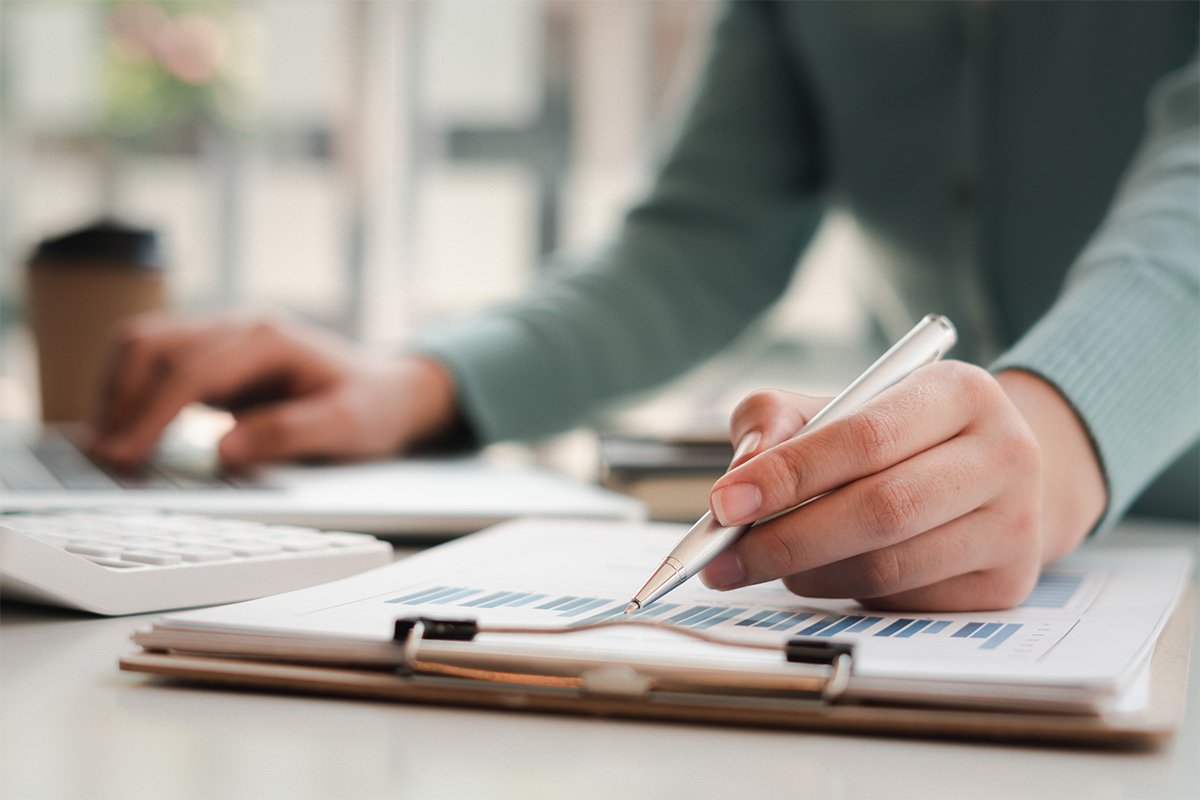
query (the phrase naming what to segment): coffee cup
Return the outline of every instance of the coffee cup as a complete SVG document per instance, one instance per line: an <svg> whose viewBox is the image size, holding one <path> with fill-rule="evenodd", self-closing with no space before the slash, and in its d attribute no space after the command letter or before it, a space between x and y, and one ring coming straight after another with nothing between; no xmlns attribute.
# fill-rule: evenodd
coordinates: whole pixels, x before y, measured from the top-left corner
<svg viewBox="0 0 1200 800"><path fill-rule="evenodd" d="M29 258L27 265L29 316L37 350L42 419L48 422L81 421L89 418L99 397L100 384L118 324L135 315L165 308L167 293L165 267L157 235L152 231L105 221L40 242Z"/></svg>

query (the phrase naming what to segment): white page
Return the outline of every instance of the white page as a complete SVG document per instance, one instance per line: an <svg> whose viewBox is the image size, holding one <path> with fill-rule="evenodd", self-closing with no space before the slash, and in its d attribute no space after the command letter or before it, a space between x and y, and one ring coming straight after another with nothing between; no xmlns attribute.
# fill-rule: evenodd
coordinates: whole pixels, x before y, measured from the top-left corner
<svg viewBox="0 0 1200 800"><path fill-rule="evenodd" d="M855 681L862 685L918 681L952 692L954 684L1052 686L1117 696L1143 663L1190 575L1191 557L1185 549L1125 549L1082 551L1049 568L1024 606L1009 611L955 614L888 613L867 611L853 602L798 598L777 582L724 593L709 591L694 579L637 615L750 640L781 643L797 635L855 642ZM168 615L165 620L175 627L228 629L388 640L396 617L477 618L481 623L562 626L618 615L636 589L687 528L680 526L530 520L510 523L371 572L323 586L229 606ZM778 655L698 644L637 629L508 641L514 645L631 656L657 653L664 656L752 662L766 668L785 667Z"/></svg>

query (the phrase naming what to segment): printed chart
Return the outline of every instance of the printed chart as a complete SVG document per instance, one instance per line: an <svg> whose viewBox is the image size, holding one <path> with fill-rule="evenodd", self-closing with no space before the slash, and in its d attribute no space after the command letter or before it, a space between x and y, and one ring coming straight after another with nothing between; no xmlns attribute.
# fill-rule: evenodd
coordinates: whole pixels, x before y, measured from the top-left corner
<svg viewBox="0 0 1200 800"><path fill-rule="evenodd" d="M809 608L777 608L748 603L740 605L659 601L631 615L632 619L651 619L698 630L721 628L777 632L790 636L873 638L920 645L938 640L955 645L956 649L1005 650L1017 655L1035 656L1047 649L1069 626L1043 620L996 621L990 613L985 620L974 620L955 614L954 618L876 613L836 613ZM532 616L557 619L574 626L622 617L627 601L623 599L461 586L435 585L385 599L385 603L413 608L416 613L433 615L451 608L480 613L485 609L520 609ZM1021 607L1028 610L1070 609L1090 599L1084 573L1047 571Z"/></svg>

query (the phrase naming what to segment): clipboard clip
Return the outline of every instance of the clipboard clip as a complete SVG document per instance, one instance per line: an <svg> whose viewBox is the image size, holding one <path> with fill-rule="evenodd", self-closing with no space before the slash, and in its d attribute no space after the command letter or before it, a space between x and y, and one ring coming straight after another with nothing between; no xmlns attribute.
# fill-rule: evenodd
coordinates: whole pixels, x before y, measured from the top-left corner
<svg viewBox="0 0 1200 800"><path fill-rule="evenodd" d="M395 620L393 640L403 647L404 667L409 674L442 676L494 683L572 689L588 694L655 697L703 694L816 700L822 703L834 702L846 689L853 667L853 644L801 637L787 640L784 645L750 642L654 621L619 619L561 628L522 626L485 626L473 619L442 619L414 616ZM777 670L767 673L743 669L715 667L701 663L635 663L582 657L538 658L536 670L530 668L532 659L500 656L484 657L469 646L480 634L539 635L555 636L600 630L607 628L650 628L717 645L770 651L781 654L785 663L797 665L797 671Z"/></svg>

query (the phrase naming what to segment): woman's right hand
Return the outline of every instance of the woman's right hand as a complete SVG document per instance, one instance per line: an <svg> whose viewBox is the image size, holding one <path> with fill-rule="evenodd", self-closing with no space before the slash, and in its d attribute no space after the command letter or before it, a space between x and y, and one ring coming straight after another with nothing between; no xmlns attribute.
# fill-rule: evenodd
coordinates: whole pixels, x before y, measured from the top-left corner
<svg viewBox="0 0 1200 800"><path fill-rule="evenodd" d="M120 467L134 466L148 457L164 428L187 404L199 402L232 410L236 424L220 441L219 454L224 464L237 467L263 462L307 458L345 460L390 456L449 430L459 415L450 373L437 361L411 356L386 359L368 356L333 335L292 322L240 317L199 320L153 315L134 319L122 329L110 362L93 424L91 450L96 457Z"/></svg>

